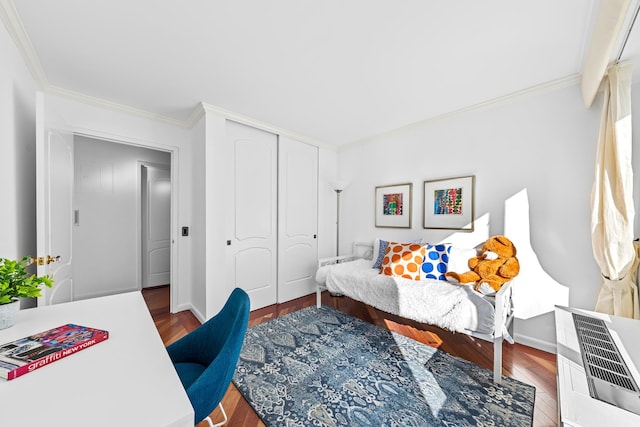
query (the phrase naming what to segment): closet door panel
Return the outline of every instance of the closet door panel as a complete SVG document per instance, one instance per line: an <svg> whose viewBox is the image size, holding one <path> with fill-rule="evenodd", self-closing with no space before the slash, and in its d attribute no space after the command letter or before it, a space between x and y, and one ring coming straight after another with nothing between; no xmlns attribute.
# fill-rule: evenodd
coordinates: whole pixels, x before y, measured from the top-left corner
<svg viewBox="0 0 640 427"><path fill-rule="evenodd" d="M306 243L299 243L287 247L285 253L283 254L286 266L281 273L283 284L285 287L297 280L311 277L312 279L315 275L315 265L317 262L317 251L315 245ZM310 289L308 293L312 293L316 289Z"/></svg>
<svg viewBox="0 0 640 427"><path fill-rule="evenodd" d="M317 266L317 216L318 148L281 136L279 140L279 188L278 195L279 201L278 222L279 226L278 279L278 301L283 302L315 292L315 274Z"/></svg>
<svg viewBox="0 0 640 427"><path fill-rule="evenodd" d="M276 173L275 165L271 158L275 156L273 149L269 144L265 144L249 139L238 139L235 143L234 163L235 167L235 235L238 240L257 239L269 239L275 235L275 212L276 203L272 178Z"/></svg>
<svg viewBox="0 0 640 427"><path fill-rule="evenodd" d="M228 183L230 191L230 200L220 201L220 218L227 218L226 227L229 234L227 245L227 279L236 287L244 289L250 296L252 310L276 303L277 293L277 136L273 134L233 122L227 121L227 142L230 155L229 161L232 166L232 172Z"/></svg>
<svg viewBox="0 0 640 427"><path fill-rule="evenodd" d="M274 260L272 251L262 248L249 248L236 253L234 261L236 286L241 288L248 292L258 291L264 288L267 282L260 280L256 280L255 275L255 271L269 272L273 270L273 264Z"/></svg>

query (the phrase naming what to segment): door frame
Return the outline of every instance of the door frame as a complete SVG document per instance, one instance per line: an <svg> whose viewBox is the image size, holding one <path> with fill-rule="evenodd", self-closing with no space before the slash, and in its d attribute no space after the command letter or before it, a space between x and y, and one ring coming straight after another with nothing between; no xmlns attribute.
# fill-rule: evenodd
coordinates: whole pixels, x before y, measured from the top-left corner
<svg viewBox="0 0 640 427"><path fill-rule="evenodd" d="M160 144L154 144L150 142L120 135L116 136L103 132L83 129L70 132L75 136L81 136L112 143L139 147L169 153L170 157L171 201L170 224L171 253L170 270L170 312L174 313L177 311L178 299L179 276L178 271L178 248L176 234L179 229L178 222L178 179L179 149L177 146L171 146ZM141 269L141 228L140 171L140 167L138 167L138 182L136 191L137 195L137 244L137 251L138 255L137 266L137 285L139 290L142 290Z"/></svg>

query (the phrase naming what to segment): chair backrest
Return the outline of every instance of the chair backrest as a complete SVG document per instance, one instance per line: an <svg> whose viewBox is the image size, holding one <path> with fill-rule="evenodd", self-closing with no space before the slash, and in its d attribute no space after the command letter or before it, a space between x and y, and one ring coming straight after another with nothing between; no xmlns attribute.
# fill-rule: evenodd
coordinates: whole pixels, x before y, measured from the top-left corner
<svg viewBox="0 0 640 427"><path fill-rule="evenodd" d="M231 294L221 311L191 333L196 334L198 339L191 343L196 347L194 353L200 357L198 362L208 367L203 372L187 389L187 394L195 411L195 419L196 423L207 417L221 401L234 375L247 328L250 308L249 296L241 288L236 288Z"/></svg>

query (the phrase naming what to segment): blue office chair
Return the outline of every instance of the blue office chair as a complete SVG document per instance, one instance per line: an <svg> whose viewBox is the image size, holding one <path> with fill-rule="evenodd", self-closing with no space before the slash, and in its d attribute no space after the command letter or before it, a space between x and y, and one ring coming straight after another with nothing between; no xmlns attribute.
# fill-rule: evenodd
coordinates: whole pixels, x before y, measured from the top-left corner
<svg viewBox="0 0 640 427"><path fill-rule="evenodd" d="M211 427L220 426L227 422L227 416L222 406L221 401L229 386L235 371L247 328L250 308L250 301L248 295L241 288L236 288L231 294L224 306L220 312L193 331L167 347L167 350L194 409L196 424L205 419ZM217 406L220 406L224 418L222 422L214 425L209 416Z"/></svg>

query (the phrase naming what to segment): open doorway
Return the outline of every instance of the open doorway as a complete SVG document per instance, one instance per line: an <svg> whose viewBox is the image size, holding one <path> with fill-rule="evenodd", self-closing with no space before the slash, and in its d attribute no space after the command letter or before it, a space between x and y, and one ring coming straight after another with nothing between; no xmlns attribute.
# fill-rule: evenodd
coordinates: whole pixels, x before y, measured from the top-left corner
<svg viewBox="0 0 640 427"><path fill-rule="evenodd" d="M170 218L171 214L170 189L171 153L158 150L76 135L74 141L73 235L72 239L73 281L72 300L78 300L138 290L143 288L142 259L151 260L154 269L159 259L170 259ZM147 206L147 218L152 218L154 230L153 238L158 241L160 236L166 242L166 249L151 249L154 253L153 257L143 255L143 247L148 248L148 244L141 243L143 234L142 203L143 192L148 196L148 189L142 189L142 165L165 171L164 179L154 183L151 193L167 192L170 198L152 202L152 206ZM166 275L170 278L170 262L166 263ZM156 216L159 206L163 212ZM161 278L165 285L170 280ZM158 229L161 223L166 229Z"/></svg>

